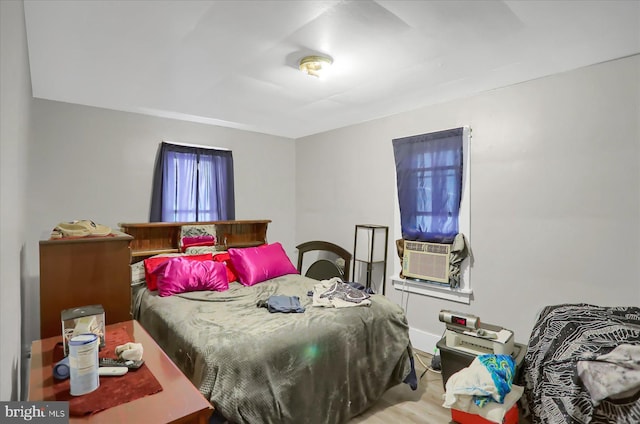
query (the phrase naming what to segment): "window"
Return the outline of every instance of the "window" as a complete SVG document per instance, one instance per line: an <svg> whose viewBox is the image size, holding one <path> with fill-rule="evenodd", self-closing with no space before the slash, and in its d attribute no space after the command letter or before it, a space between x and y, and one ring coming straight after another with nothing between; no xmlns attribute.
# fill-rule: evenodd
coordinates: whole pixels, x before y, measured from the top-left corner
<svg viewBox="0 0 640 424"><path fill-rule="evenodd" d="M464 127L396 139L392 140L396 165L398 204L400 231L396 231L396 238L434 243L452 243L458 233L464 234L467 244L469 241L470 207L469 196L470 184L468 155L469 151L470 128ZM472 292L469 279L469 258L462 261L455 283L451 278L450 285L422 280L406 280L396 277L400 272L394 273L393 280L394 287L398 289L451 300L469 303Z"/></svg>
<svg viewBox="0 0 640 424"><path fill-rule="evenodd" d="M162 142L155 167L150 222L181 222L231 220L235 219L233 160L231 151L211 148L189 146Z"/></svg>
<svg viewBox="0 0 640 424"><path fill-rule="evenodd" d="M461 197L463 165L463 157L462 128L454 129L393 140L396 165L398 194L401 218L402 235L403 239L442 243L451 243L458 232L458 217Z"/></svg>

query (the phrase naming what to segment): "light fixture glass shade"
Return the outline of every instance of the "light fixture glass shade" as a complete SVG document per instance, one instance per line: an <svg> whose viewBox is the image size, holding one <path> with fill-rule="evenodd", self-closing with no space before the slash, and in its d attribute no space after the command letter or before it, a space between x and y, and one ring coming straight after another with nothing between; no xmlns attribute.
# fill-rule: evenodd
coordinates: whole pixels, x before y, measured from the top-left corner
<svg viewBox="0 0 640 424"><path fill-rule="evenodd" d="M304 72L311 76L320 77L321 73L331 66L333 61L331 58L323 56L306 56L300 60L299 69Z"/></svg>

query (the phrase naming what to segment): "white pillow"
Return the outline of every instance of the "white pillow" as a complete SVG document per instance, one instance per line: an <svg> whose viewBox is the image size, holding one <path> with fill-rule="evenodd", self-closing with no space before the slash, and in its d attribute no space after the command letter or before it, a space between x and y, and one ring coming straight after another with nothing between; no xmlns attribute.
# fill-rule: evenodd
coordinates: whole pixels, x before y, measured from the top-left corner
<svg viewBox="0 0 640 424"><path fill-rule="evenodd" d="M144 261L140 261L130 265L131 271L131 286L142 284L146 282L145 278L145 274Z"/></svg>

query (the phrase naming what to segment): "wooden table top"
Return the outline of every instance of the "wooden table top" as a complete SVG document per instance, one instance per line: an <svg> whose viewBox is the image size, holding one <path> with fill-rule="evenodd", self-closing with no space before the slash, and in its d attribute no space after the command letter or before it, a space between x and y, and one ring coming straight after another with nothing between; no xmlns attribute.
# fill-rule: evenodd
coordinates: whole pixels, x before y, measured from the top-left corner
<svg viewBox="0 0 640 424"><path fill-rule="evenodd" d="M158 393L116 406L87 417L71 417L70 422L113 423L142 422L155 423L181 423L192 422L207 423L213 410L212 406L160 348L142 326L136 321L128 321L107 326L106 330L124 327L133 342L142 343L144 351L143 359L151 372L162 386L163 390ZM54 347L63 337L59 336L32 342L29 394L29 401L55 400L53 388L54 382L52 372Z"/></svg>

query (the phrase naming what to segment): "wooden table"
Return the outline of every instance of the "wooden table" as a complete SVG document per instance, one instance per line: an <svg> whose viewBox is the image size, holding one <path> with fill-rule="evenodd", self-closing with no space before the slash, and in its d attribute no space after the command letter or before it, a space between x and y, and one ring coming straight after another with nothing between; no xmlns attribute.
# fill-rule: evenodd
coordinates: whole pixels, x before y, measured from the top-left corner
<svg viewBox="0 0 640 424"><path fill-rule="evenodd" d="M158 393L116 406L87 417L71 417L70 423L160 423L191 423L206 424L213 411L213 407L159 347L142 326L136 320L106 326L106 330L125 327L132 341L143 344L145 363L164 389ZM29 401L54 400L52 368L54 347L61 340L61 336L32 342L30 373Z"/></svg>

